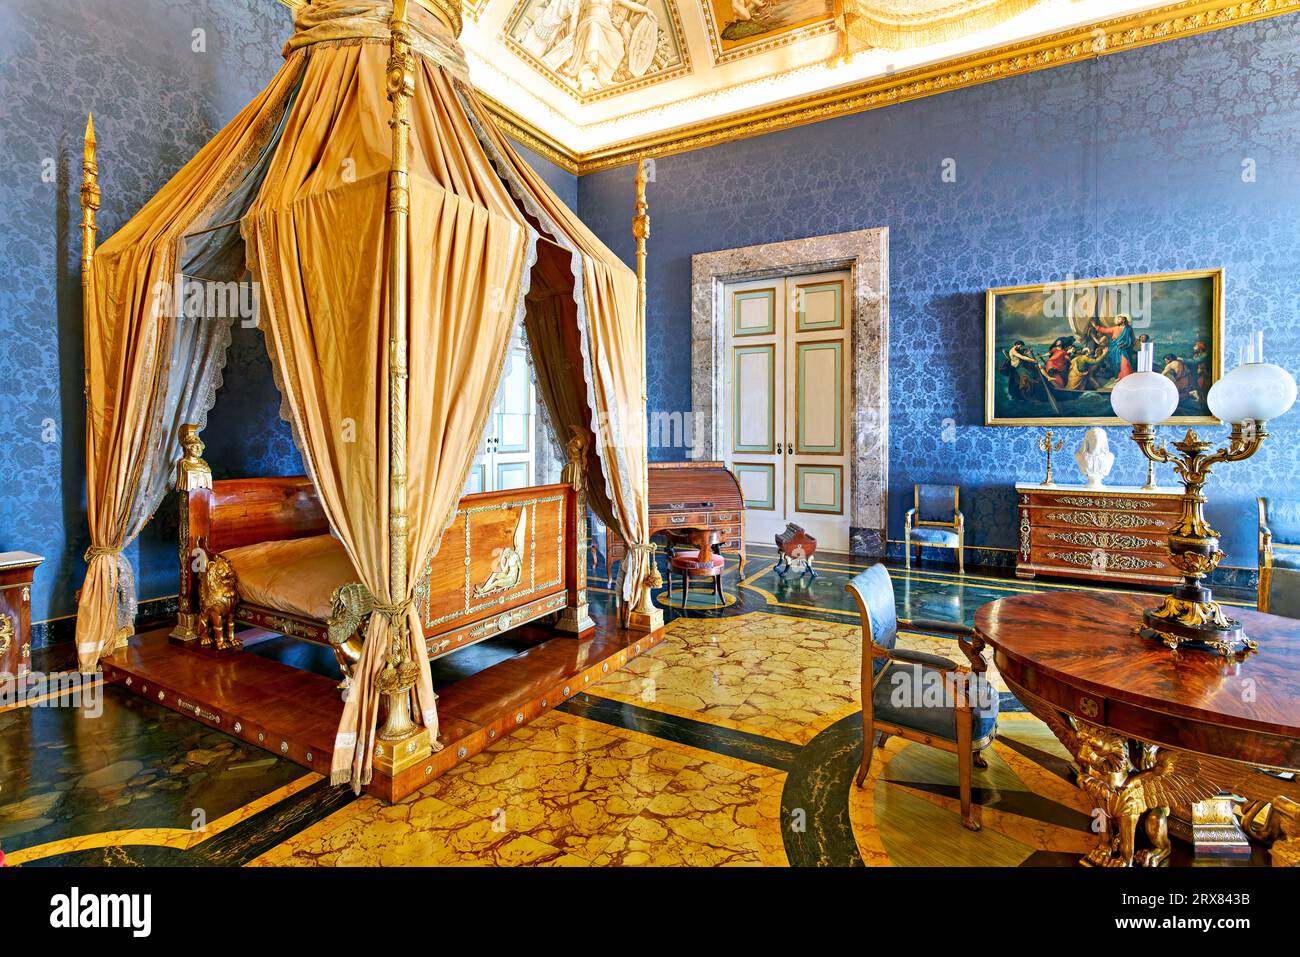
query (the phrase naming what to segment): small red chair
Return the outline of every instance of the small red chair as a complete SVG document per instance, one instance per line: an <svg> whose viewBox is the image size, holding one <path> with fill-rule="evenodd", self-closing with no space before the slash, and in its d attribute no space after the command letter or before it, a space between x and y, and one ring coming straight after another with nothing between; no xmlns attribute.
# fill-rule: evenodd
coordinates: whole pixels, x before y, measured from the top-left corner
<svg viewBox="0 0 1300 957"><path fill-rule="evenodd" d="M685 608L689 597L690 582L692 578L713 578L713 591L719 604L725 604L722 588L722 574L725 562L720 554L713 554L711 562L700 562L698 549L691 555L687 549L676 550L671 560L668 586L671 599L671 578L673 572L681 574L683 595L681 608Z"/></svg>

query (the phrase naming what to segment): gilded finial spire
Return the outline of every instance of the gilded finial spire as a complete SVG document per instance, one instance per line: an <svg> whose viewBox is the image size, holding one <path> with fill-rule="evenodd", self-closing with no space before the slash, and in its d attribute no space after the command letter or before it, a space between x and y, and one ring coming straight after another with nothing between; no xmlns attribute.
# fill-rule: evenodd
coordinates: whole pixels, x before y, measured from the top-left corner
<svg viewBox="0 0 1300 957"><path fill-rule="evenodd" d="M640 159L636 165L635 182L636 200L632 229L637 251L637 270L639 294L638 299L639 318L644 322L646 294L646 244L650 231L646 190L648 179L648 160Z"/></svg>
<svg viewBox="0 0 1300 957"><path fill-rule="evenodd" d="M97 147L93 123L93 115L89 113L83 143L83 179L80 189L80 201L82 212L81 226L83 247L82 266L83 285L89 283L97 232L96 214L101 204L101 196L98 180Z"/></svg>

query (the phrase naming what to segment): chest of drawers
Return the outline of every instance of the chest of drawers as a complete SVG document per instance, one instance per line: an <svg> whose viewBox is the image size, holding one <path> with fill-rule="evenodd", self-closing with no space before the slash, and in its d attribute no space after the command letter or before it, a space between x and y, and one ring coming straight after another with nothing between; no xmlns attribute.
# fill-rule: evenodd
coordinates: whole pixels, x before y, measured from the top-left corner
<svg viewBox="0 0 1300 957"><path fill-rule="evenodd" d="M15 676L29 672L30 666L31 587L35 568L44 560L40 556L25 552L0 552L0 676Z"/></svg>
<svg viewBox="0 0 1300 957"><path fill-rule="evenodd" d="M1181 489L1169 488L1146 489L1120 486L1097 488L1076 486L1017 483L1018 543L1016 569L1018 577L1032 578L1039 574L1131 583L1161 584L1181 580L1181 574L1170 564L1166 538L1179 513Z"/></svg>

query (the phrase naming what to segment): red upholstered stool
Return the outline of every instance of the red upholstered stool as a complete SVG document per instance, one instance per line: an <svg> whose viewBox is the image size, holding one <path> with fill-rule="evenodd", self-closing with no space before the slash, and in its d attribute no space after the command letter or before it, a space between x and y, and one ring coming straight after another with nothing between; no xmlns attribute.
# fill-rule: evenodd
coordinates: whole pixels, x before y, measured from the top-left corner
<svg viewBox="0 0 1300 957"><path fill-rule="evenodd" d="M669 562L670 566L667 581L667 599L671 601L673 573L676 568L672 564L672 560L679 557L685 559L697 560L701 550L697 547L688 545L686 546L675 544L670 541Z"/></svg>
<svg viewBox="0 0 1300 957"><path fill-rule="evenodd" d="M688 558L684 551L679 551L672 557L669 584L671 590L671 572L681 573L683 591L682 608L685 608L689 597L690 581L692 577L707 577L713 579L713 591L720 604L726 604L723 596L721 580L724 564L722 555L714 554L711 562L701 563L698 551Z"/></svg>

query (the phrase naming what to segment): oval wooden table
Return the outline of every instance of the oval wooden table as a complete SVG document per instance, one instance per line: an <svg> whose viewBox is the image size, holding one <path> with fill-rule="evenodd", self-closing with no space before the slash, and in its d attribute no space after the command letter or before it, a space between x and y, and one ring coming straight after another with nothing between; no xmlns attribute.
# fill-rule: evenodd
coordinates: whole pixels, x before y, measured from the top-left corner
<svg viewBox="0 0 1300 957"><path fill-rule="evenodd" d="M1273 863L1300 864L1300 786L1258 770L1300 770L1300 621L1232 607L1260 650L1240 660L1201 652L1175 651L1133 633L1145 608L1159 604L1159 596L1098 592L1053 592L1009 597L984 605L976 612L975 627L982 640L993 647L995 664L1012 693L1050 728L1076 760L1080 786L1110 822L1096 848L1081 863L1104 866L1157 865L1168 858L1167 820L1171 808L1185 812L1225 791L1248 799L1260 837L1273 840ZM1138 850L1136 832L1140 823L1152 847Z"/></svg>

